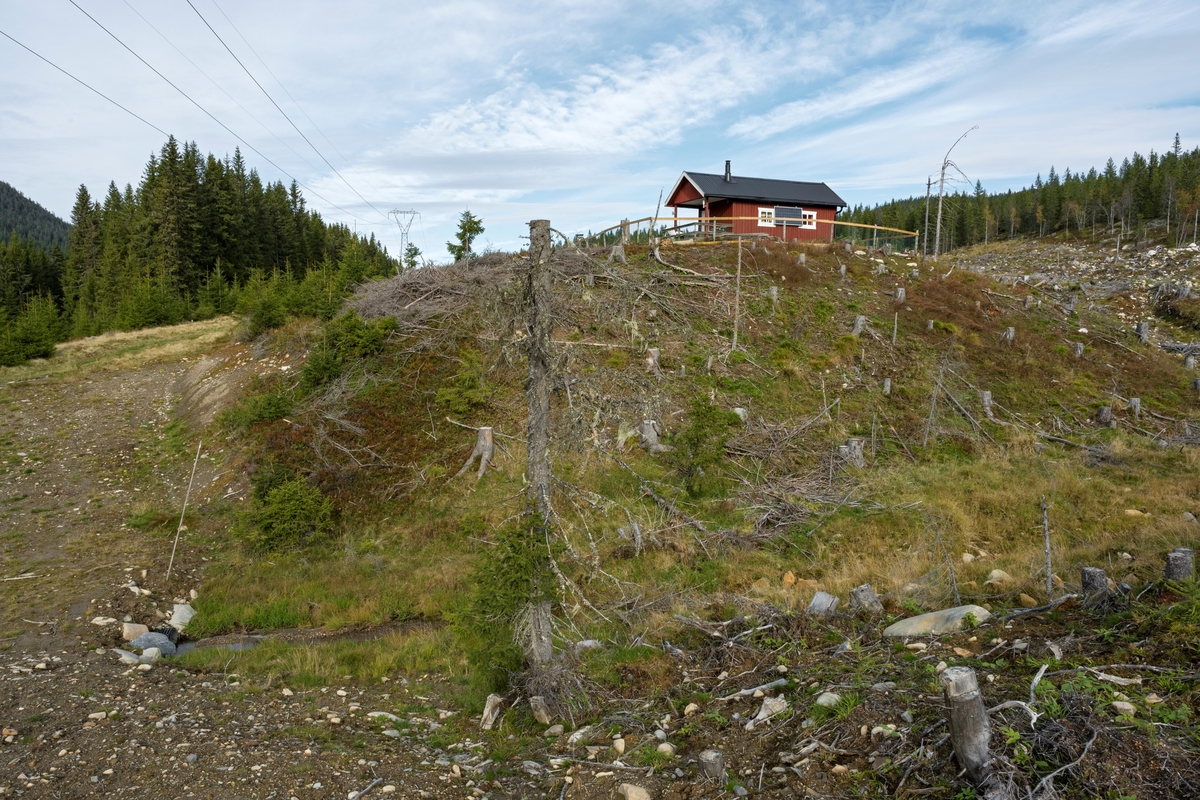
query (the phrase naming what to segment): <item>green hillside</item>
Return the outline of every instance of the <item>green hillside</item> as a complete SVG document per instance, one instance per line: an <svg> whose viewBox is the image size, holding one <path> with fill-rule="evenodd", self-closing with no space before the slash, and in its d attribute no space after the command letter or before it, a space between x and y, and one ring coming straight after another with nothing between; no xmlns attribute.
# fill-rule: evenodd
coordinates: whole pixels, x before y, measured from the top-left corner
<svg viewBox="0 0 1200 800"><path fill-rule="evenodd" d="M69 225L64 221L34 201L26 197L18 190L6 182L0 181L0 239L7 241L15 234L22 239L30 240L41 248L47 250L56 245L62 250L66 249L68 242Z"/></svg>

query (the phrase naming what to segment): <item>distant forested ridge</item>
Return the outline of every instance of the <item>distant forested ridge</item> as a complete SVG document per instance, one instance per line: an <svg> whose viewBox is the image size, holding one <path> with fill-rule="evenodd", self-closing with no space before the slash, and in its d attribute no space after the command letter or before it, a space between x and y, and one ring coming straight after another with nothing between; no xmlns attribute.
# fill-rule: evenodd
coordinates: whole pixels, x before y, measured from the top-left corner
<svg viewBox="0 0 1200 800"><path fill-rule="evenodd" d="M1183 151L1177 134L1172 145L1164 155L1151 151L1148 157L1135 153L1118 165L1110 158L1102 170L1092 168L1086 173L1064 169L1060 176L1052 166L1045 180L1039 174L1033 185L1016 191L989 194L977 180L973 190L949 193L944 197L940 252L989 240L1057 234L1085 236L1120 233L1133 237L1144 236L1147 226L1166 227L1176 243L1190 242L1195 233L1197 211L1200 206L1200 148ZM925 196L896 200L873 207L856 206L840 215L841 220L924 232L926 201ZM936 175L929 204L928 251L934 252L938 189Z"/></svg>
<svg viewBox="0 0 1200 800"><path fill-rule="evenodd" d="M0 181L0 240L7 242L15 234L24 240L30 240L42 249L48 251L56 243L60 249L65 249L67 243L69 224L23 194L8 183Z"/></svg>
<svg viewBox="0 0 1200 800"><path fill-rule="evenodd" d="M73 209L66 253L30 255L30 244L14 239L0 249L0 366L53 353L53 340L202 318L234 311L250 314L259 329L279 324L290 314L331 317L351 284L394 272L400 265L373 236L359 236L342 224L324 222L319 214L308 210L296 184L264 183L238 152L224 159L201 154L194 143L182 145L172 136L148 163L138 186L110 184L103 196L94 196L85 185L79 188ZM21 344L32 336L24 327L50 325L52 330L32 344ZM37 322L21 321L33 313Z"/></svg>

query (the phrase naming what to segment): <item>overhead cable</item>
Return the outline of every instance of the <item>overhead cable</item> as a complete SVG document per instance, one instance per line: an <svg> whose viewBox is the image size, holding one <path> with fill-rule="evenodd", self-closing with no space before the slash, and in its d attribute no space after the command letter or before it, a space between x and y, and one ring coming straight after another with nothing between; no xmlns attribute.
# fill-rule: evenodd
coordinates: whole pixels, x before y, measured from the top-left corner
<svg viewBox="0 0 1200 800"><path fill-rule="evenodd" d="M106 95L27 46L2 30L0 30L0 35L4 36L31 54L91 91L165 136L170 136L170 134Z"/></svg>

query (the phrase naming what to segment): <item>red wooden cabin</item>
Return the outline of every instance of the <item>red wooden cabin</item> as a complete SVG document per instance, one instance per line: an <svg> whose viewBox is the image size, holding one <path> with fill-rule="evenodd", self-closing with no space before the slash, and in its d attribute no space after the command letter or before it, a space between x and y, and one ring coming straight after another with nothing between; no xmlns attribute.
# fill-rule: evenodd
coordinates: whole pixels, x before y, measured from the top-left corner
<svg viewBox="0 0 1200 800"><path fill-rule="evenodd" d="M693 172L683 172L668 198L666 205L673 208L676 220L680 208L696 208L700 219L713 219L712 226L706 229L736 235L765 234L790 241L801 240L831 239L833 226L822 222L832 222L840 209L846 207L846 203L824 183L742 177L731 175L730 162L726 161L725 175Z"/></svg>

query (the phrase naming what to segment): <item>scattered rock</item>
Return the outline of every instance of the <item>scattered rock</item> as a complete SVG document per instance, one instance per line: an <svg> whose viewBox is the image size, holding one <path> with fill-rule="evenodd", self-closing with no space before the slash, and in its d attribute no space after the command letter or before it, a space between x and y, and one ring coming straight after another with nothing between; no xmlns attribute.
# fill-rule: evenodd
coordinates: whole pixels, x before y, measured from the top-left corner
<svg viewBox="0 0 1200 800"><path fill-rule="evenodd" d="M984 585L1002 585L1011 583L1015 580L1008 573L1000 569L993 569L989 574Z"/></svg>
<svg viewBox="0 0 1200 800"><path fill-rule="evenodd" d="M618 756L618 757L624 754L626 747L626 743L624 738L617 738L612 740L612 748Z"/></svg>
<svg viewBox="0 0 1200 800"><path fill-rule="evenodd" d="M176 603L173 608L173 612L167 624L176 629L181 634L195 615L195 610L190 604L182 603Z"/></svg>
<svg viewBox="0 0 1200 800"><path fill-rule="evenodd" d="M956 646L952 648L954 653L959 656L965 658L969 658L975 656L974 652L966 648Z"/></svg>
<svg viewBox="0 0 1200 800"><path fill-rule="evenodd" d="M1136 709L1131 703L1117 700L1113 702L1111 705L1113 712L1120 716L1128 716L1132 717L1136 715Z"/></svg>
<svg viewBox="0 0 1200 800"><path fill-rule="evenodd" d="M559 736L563 734L565 729L562 724L556 724L549 727L545 732L545 736Z"/></svg>
<svg viewBox="0 0 1200 800"><path fill-rule="evenodd" d="M619 793L624 800L651 800L651 796L645 788L632 784L622 783L619 788Z"/></svg>
<svg viewBox="0 0 1200 800"><path fill-rule="evenodd" d="M140 663L138 656L135 654L119 648L113 648L111 652L115 653L123 664L134 665Z"/></svg>
<svg viewBox="0 0 1200 800"><path fill-rule="evenodd" d="M88 715L88 719L93 720L105 720L107 717L107 712L100 711L102 712L93 712Z"/></svg>
<svg viewBox="0 0 1200 800"><path fill-rule="evenodd" d="M294 691L288 688L283 688L282 691L283 696L289 697L294 696Z"/></svg>
<svg viewBox="0 0 1200 800"><path fill-rule="evenodd" d="M659 744L656 748L657 752L664 754L669 758L674 758L676 751L676 746L668 742L664 742Z"/></svg>
<svg viewBox="0 0 1200 800"><path fill-rule="evenodd" d="M883 635L889 637L900 637L930 635L939 635L964 630L966 624L965 620L968 614L973 615L976 624L986 622L992 615L985 609L976 605L966 605L920 615L898 621L884 630Z"/></svg>
<svg viewBox="0 0 1200 800"><path fill-rule="evenodd" d="M871 614L882 613L884 609L872 586L868 583L854 588L850 592L850 599L849 608L852 613L865 612Z"/></svg>
<svg viewBox="0 0 1200 800"><path fill-rule="evenodd" d="M571 747L582 743L594 734L594 729L590 726L586 726L575 731L568 737L567 744Z"/></svg>
<svg viewBox="0 0 1200 800"><path fill-rule="evenodd" d="M753 730L755 726L770 719L787 710L789 706L788 701L782 696L764 698L758 714L746 724L745 730Z"/></svg>
<svg viewBox="0 0 1200 800"><path fill-rule="evenodd" d="M897 728L895 724L884 724L873 727L870 733L872 740L889 737L895 735Z"/></svg>
<svg viewBox="0 0 1200 800"><path fill-rule="evenodd" d="M163 655L172 656L176 654L176 647L166 635L152 631L141 635L130 642L131 647L140 649L153 648L158 648Z"/></svg>
<svg viewBox="0 0 1200 800"><path fill-rule="evenodd" d="M697 703L691 702L685 707L684 714L685 717L690 717L699 712L701 708Z"/></svg>
<svg viewBox="0 0 1200 800"><path fill-rule="evenodd" d="M1147 516L1145 513L1137 509L1126 509L1124 512L1125 516L1136 518Z"/></svg>
<svg viewBox="0 0 1200 800"><path fill-rule="evenodd" d="M948 668L948 664L944 661L939 661L935 668L936 671L939 675L943 672Z"/></svg>
<svg viewBox="0 0 1200 800"><path fill-rule="evenodd" d="M373 711L366 714L370 718L384 718L393 721L400 721L399 717L391 713L382 711Z"/></svg>
<svg viewBox="0 0 1200 800"><path fill-rule="evenodd" d="M743 786L739 784L734 787L734 794L739 797L746 797L749 793L747 789Z"/></svg>
<svg viewBox="0 0 1200 800"><path fill-rule="evenodd" d="M1185 521L1192 522L1196 521L1196 517L1193 513L1184 511L1181 518Z"/></svg>
<svg viewBox="0 0 1200 800"><path fill-rule="evenodd" d="M160 649L156 647L150 647L144 649L142 654L139 660L143 663L149 664L153 663L163 656Z"/></svg>
<svg viewBox="0 0 1200 800"><path fill-rule="evenodd" d="M927 644L923 642L914 642L905 645L906 649L910 651L917 652L922 652L928 648Z"/></svg>
<svg viewBox="0 0 1200 800"><path fill-rule="evenodd" d="M1037 600L1031 596L1025 593L1022 593L1018 595L1018 600L1021 605L1026 608L1036 608L1039 604Z"/></svg>
<svg viewBox="0 0 1200 800"><path fill-rule="evenodd" d="M99 626L104 626L118 622L115 618L109 617L97 616L91 620L91 624Z"/></svg>
<svg viewBox="0 0 1200 800"><path fill-rule="evenodd" d="M870 688L875 692L884 693L895 690L897 686L895 682L888 681L886 682L881 682L873 684Z"/></svg>
<svg viewBox="0 0 1200 800"><path fill-rule="evenodd" d="M834 708L842 699L838 693L832 692L823 692L816 698L815 705L827 708Z"/></svg>
<svg viewBox="0 0 1200 800"><path fill-rule="evenodd" d="M127 622L122 625L122 638L126 641L132 641L144 634L149 632L149 628L145 625Z"/></svg>
<svg viewBox="0 0 1200 800"><path fill-rule="evenodd" d="M841 775L846 774L849 770L848 766L842 765L836 765L831 769L831 773L835 775Z"/></svg>

